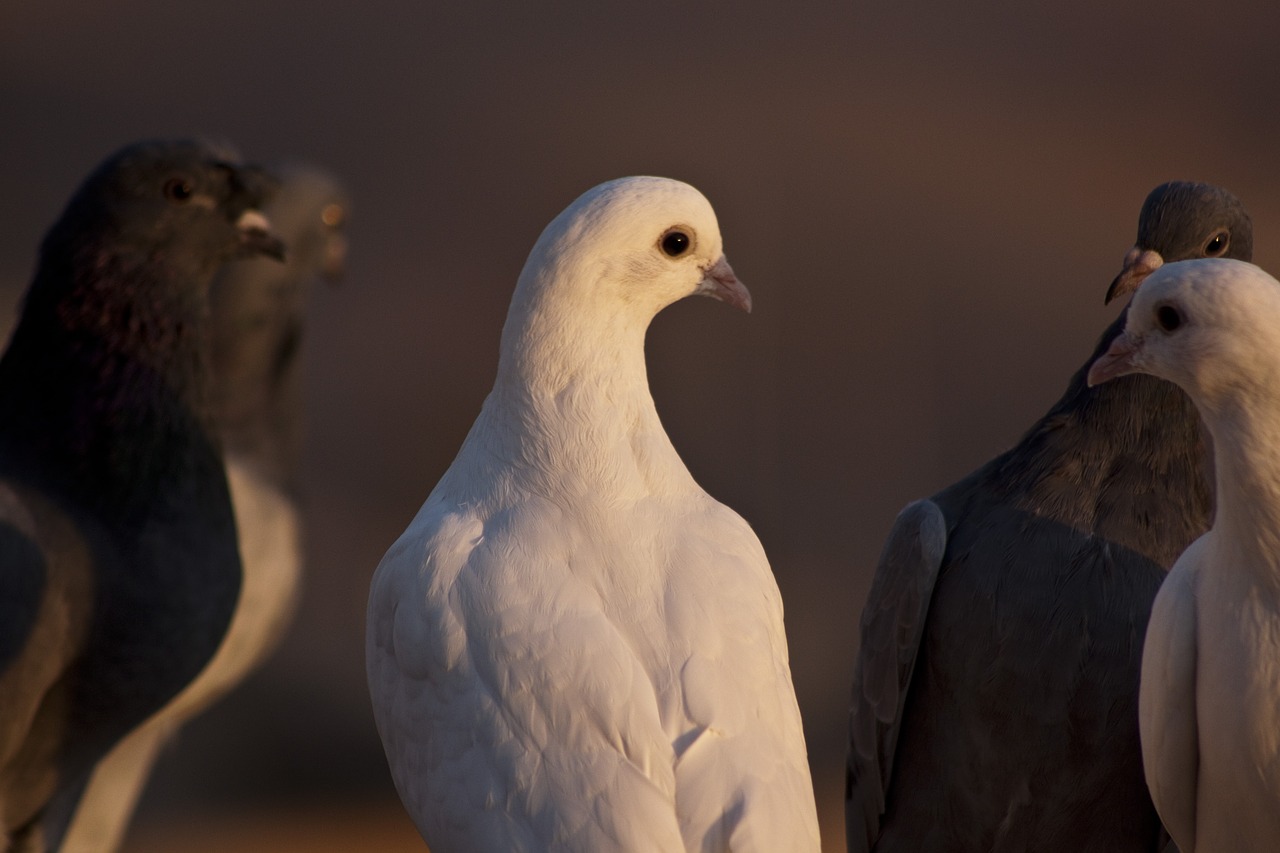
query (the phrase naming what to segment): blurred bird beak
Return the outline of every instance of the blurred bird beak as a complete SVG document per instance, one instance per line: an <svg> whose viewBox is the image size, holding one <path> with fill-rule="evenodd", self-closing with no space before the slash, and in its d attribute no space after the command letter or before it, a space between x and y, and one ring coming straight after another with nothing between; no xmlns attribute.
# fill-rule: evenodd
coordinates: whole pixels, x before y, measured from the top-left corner
<svg viewBox="0 0 1280 853"><path fill-rule="evenodd" d="M348 241L342 229L347 219L347 208L343 203L335 201L325 206L321 213L321 222L325 226L322 251L321 275L327 280L334 283L340 282L345 276Z"/></svg>
<svg viewBox="0 0 1280 853"><path fill-rule="evenodd" d="M321 269L321 275L328 281L336 284L344 279L346 272L346 262L348 242L344 235L334 233L326 236L323 250L324 254Z"/></svg>
<svg viewBox="0 0 1280 853"><path fill-rule="evenodd" d="M704 276L695 291L696 294L712 297L749 313L752 307L752 300L749 292L736 276L725 257L721 256L719 260L704 272Z"/></svg>
<svg viewBox="0 0 1280 853"><path fill-rule="evenodd" d="M1108 304L1114 299L1134 292L1144 279L1163 264L1163 256L1152 250L1142 250L1136 244L1126 254L1121 272L1113 281L1106 295L1104 304Z"/></svg>
<svg viewBox="0 0 1280 853"><path fill-rule="evenodd" d="M1139 372L1135 361L1141 350L1139 344L1132 339L1126 331L1115 338L1106 352L1092 364L1087 375L1087 385L1093 387L1123 375Z"/></svg>
<svg viewBox="0 0 1280 853"><path fill-rule="evenodd" d="M248 257L258 255L266 255L282 262L285 260L285 244L272 232L270 223L261 211L250 209L243 212L234 226L238 229L242 257Z"/></svg>

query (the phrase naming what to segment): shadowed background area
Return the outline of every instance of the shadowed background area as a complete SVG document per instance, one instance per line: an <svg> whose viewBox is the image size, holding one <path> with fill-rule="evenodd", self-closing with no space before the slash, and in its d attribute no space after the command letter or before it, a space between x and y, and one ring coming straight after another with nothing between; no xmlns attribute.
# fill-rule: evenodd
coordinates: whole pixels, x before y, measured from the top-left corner
<svg viewBox="0 0 1280 853"><path fill-rule="evenodd" d="M1280 269L1279 66L1272 43L1279 12L1250 4L1073 3L1054 8L1004 2L873 4L843 2L602 4L593 2L285 3L45 2L0 7L0 328L5 336L43 234L82 177L109 152L135 138L200 134L233 141L251 161L307 160L340 176L354 197L347 281L314 292L306 344L309 427L304 462L309 559L299 616L273 662L181 735L157 768L127 850L422 850L398 804L373 726L363 675L364 610L370 574L451 460L493 380L500 328L517 273L543 225L586 188L622 174L655 173L692 182L716 205L730 262L756 298L750 317L707 299L678 303L657 318L647 340L652 389L670 436L700 483L751 521L767 548L786 603L793 671L805 721L827 851L843 850L841 803L847 703L858 618L882 540L901 505L951 482L1009 445L1054 401L1117 309L1101 300L1134 236L1139 205L1153 185L1173 177L1217 182L1238 194L1254 215L1257 263Z"/></svg>

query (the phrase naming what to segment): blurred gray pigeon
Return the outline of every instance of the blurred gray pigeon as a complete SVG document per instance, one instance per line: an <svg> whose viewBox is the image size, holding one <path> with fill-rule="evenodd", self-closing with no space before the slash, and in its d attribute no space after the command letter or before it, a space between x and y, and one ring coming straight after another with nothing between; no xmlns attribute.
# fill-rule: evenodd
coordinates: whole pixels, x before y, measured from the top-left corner
<svg viewBox="0 0 1280 853"><path fill-rule="evenodd" d="M1096 388L1086 386L1086 367L1121 333L1123 314L1107 329L1089 362L1073 376L1063 396L1018 444L952 486L903 510L887 539L861 619L861 644L854 676L846 798L846 827L849 851L1149 851L1159 849L1163 831L1143 781L1136 706L1142 639L1153 599L1167 569L1186 546L1208 527L1212 509L1206 445L1197 413L1182 391L1162 380L1139 375ZM1124 295L1161 262L1215 254L1248 259L1252 250L1251 220L1234 196L1210 185L1175 182L1154 189L1141 210L1138 242L1108 295Z"/></svg>
<svg viewBox="0 0 1280 853"><path fill-rule="evenodd" d="M1139 705L1143 761L1155 805L1181 850L1271 853L1280 849L1280 590L1280 454L1280 283L1253 265L1229 260L1198 260L1164 266L1144 282L1132 300L1125 329L1089 370L1090 384L1137 371L1176 382L1193 399L1214 439L1217 509L1213 526L1178 558L1156 598L1146 636Z"/></svg>
<svg viewBox="0 0 1280 853"><path fill-rule="evenodd" d="M635 176L602 184L582 195L543 230L519 278L503 331L497 381L455 460L374 574L368 606L366 662L376 721L400 797L433 853L631 853L635 851L818 851L819 834L800 715L791 683L780 595L762 547L747 522L698 487L662 427L648 388L643 343L651 319L667 304L700 293L749 310L751 299L724 257L716 215L704 196L686 183Z"/></svg>
<svg viewBox="0 0 1280 853"><path fill-rule="evenodd" d="M316 275L335 280L343 271L346 251L345 226L350 208L346 196L333 178L312 168L272 169L281 181L264 211L289 248L287 264L256 258L227 266L215 280L211 291L212 401L223 448L238 533L244 576L239 602L227 634L212 661L164 710L133 732L98 765L62 847L62 853L101 853L118 849L159 748L188 719L198 713L256 669L275 648L293 611L302 559L302 531L296 481L302 424L301 353L307 296Z"/></svg>
<svg viewBox="0 0 1280 853"><path fill-rule="evenodd" d="M208 288L217 268L232 258L284 252L258 208L271 183L264 172L232 163L226 152L198 142L145 142L118 151L87 178L42 243L37 271L0 367L0 680L0 824L8 851L56 850L76 799L94 764L121 738L174 696L208 662L226 630L240 588L241 570L230 498L207 398L205 322Z"/></svg>

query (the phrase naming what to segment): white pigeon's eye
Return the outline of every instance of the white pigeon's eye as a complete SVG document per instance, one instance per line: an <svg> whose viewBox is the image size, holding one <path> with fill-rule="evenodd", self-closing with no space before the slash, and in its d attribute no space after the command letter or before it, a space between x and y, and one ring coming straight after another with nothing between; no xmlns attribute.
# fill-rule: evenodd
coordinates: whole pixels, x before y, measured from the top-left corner
<svg viewBox="0 0 1280 853"><path fill-rule="evenodd" d="M1229 233L1225 231L1219 231L1212 236L1206 244L1203 250L1206 257L1214 257L1219 256L1225 252L1229 244Z"/></svg>
<svg viewBox="0 0 1280 853"><path fill-rule="evenodd" d="M193 194L193 189L189 181L180 177L173 177L166 181L164 185L163 190L165 197L171 201L178 204L182 204L188 201Z"/></svg>
<svg viewBox="0 0 1280 853"><path fill-rule="evenodd" d="M678 228L673 228L664 233L660 239L659 244L663 253L670 257L678 257L688 251L693 244L693 240L685 231Z"/></svg>
<svg viewBox="0 0 1280 853"><path fill-rule="evenodd" d="M1171 305L1161 305L1156 312L1156 319L1159 326L1166 332L1172 332L1178 329L1183 323L1183 319L1179 311Z"/></svg>

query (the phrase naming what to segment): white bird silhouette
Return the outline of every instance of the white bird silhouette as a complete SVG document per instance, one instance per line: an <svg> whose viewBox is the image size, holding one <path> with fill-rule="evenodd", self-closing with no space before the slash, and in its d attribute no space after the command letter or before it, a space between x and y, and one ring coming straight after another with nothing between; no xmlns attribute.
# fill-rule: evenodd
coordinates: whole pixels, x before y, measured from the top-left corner
<svg viewBox="0 0 1280 853"><path fill-rule="evenodd" d="M643 346L645 331L659 309L690 294L710 295L749 311L751 299L725 260L715 213L700 192L678 181L641 176L602 184L580 197L545 228L519 278L503 333L497 381L458 455L406 531L385 556L373 580L368 610L367 669L377 723L401 798L434 853L502 851L818 851L818 829L800 716L791 684L779 592L758 539L744 520L706 494L694 481L664 432L648 389Z"/></svg>

